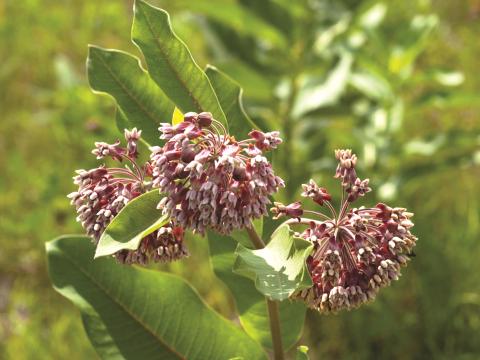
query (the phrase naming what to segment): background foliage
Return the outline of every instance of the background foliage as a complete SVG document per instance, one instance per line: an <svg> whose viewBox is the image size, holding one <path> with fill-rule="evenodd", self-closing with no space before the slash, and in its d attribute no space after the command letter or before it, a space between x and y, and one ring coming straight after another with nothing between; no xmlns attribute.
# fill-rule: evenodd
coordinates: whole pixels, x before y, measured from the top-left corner
<svg viewBox="0 0 480 360"><path fill-rule="evenodd" d="M332 156L334 148L349 146L359 153L364 166L359 173L372 178L376 198L413 209L419 241L416 257L405 272L402 280L380 294L377 301L354 312L325 317L309 311L302 343L310 345L312 358L476 359L480 354L480 345L475 336L480 330L480 266L477 259L480 207L480 196L477 190L480 160L479 81L477 74L480 27L480 1L326 1L292 2L284 0L265 1L151 1L170 11L176 32L187 44L202 68L210 62L242 84L247 112L264 128L279 128L289 140L275 160L281 174L288 179L289 189L281 194L286 201L298 194L299 185L310 177L330 186L333 167ZM89 152L95 140L109 141L118 136L113 120L115 111L111 99L90 93L84 70L88 43L139 53L130 42L131 1L7 1L0 2L0 51L3 61L0 71L0 167L0 245L0 358L15 359L90 358L95 356L83 330L78 311L50 288L45 265L43 243L59 234L80 231L65 195L73 189L70 178L76 167L90 168L96 164ZM190 280L209 304L229 318L233 313L233 305L205 259L208 249L205 242L195 241L190 246L193 256L183 263L164 267ZM314 11L305 11L306 6L314 6Z"/></svg>

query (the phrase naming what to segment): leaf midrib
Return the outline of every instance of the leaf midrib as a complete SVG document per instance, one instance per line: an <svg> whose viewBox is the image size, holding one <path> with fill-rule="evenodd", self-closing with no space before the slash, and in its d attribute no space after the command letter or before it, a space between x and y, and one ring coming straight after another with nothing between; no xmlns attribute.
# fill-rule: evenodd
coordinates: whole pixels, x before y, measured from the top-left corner
<svg viewBox="0 0 480 360"><path fill-rule="evenodd" d="M113 303L117 304L125 313L133 319L155 339L156 339L165 347L176 356L180 359L185 360L187 359L184 357L174 349L162 338L155 332L147 326L128 309L123 303L114 298L107 288L103 286L98 282L86 271L66 253L67 252L62 251L63 255L77 268L79 269L81 273L102 291L107 297L107 298L111 299Z"/></svg>
<svg viewBox="0 0 480 360"><path fill-rule="evenodd" d="M128 89L128 88L124 86L123 82L117 77L108 64L99 54L95 54L94 56L96 56L100 60L107 70L113 79L127 95L127 96L131 98L144 113L153 121L156 126L160 123L156 120L156 116L149 111ZM145 72L141 69L140 69L144 74L145 76Z"/></svg>
<svg viewBox="0 0 480 360"><path fill-rule="evenodd" d="M201 105L198 101L193 95L186 84L182 79L180 75L175 68L164 50L163 46L161 44L158 40L158 34L155 32L153 27L146 12L139 5L139 9L142 13L146 21L149 30L153 36L155 44L157 45L157 47L162 54L164 59L167 63L172 72L181 85L186 90L188 95L193 102L198 111L204 111ZM176 37L171 28L169 29L173 36ZM199 68L197 69L201 71L201 70L194 62L194 66ZM169 28L171 26L168 24ZM187 108L183 110L188 110ZM180 40L177 38L179 42Z"/></svg>

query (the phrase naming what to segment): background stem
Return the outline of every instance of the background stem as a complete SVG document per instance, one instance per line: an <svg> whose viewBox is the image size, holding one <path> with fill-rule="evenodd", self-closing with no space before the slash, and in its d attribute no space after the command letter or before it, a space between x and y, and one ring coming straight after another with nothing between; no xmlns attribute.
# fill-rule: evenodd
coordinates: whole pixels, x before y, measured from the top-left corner
<svg viewBox="0 0 480 360"><path fill-rule="evenodd" d="M270 328L272 339L273 351L275 360L283 360L285 359L282 342L280 320L278 302L269 299L265 297L268 310ZM251 223L250 226L246 227L247 232L252 243L256 249L261 249L265 247L265 243L260 237L255 230Z"/></svg>

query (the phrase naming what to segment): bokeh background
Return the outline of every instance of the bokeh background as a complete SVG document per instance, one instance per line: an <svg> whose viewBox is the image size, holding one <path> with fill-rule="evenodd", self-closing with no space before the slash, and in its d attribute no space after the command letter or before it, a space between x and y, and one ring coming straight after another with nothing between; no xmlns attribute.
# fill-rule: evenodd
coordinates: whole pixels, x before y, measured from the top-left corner
<svg viewBox="0 0 480 360"><path fill-rule="evenodd" d="M376 302L353 312L324 317L309 311L302 343L310 346L312 359L480 359L480 194L479 190L480 163L480 0L361 1L349 0L264 0L151 1L170 11L177 34L187 43L200 66L212 63L242 84L247 112L267 129L280 129L286 140L274 163L289 185L280 196L286 201L296 198L301 183L312 177L328 187L333 187L333 149L340 147L353 148L361 158L360 176L370 178L375 189L366 202L382 201L414 210L418 243L416 255L401 280L381 292ZM44 243L60 234L81 232L65 195L74 189L70 179L75 169L93 167L96 163L90 152L94 141L112 141L119 136L114 121L113 99L90 92L84 70L88 43L139 53L129 41L133 2L116 0L4 0L0 2L0 273L0 359L90 359L96 356L84 334L78 311L52 289L46 271ZM181 274L190 280L211 305L228 317L233 315L232 301L215 278L206 259L208 251L204 242L198 241L191 245L193 255L184 263L161 268Z"/></svg>

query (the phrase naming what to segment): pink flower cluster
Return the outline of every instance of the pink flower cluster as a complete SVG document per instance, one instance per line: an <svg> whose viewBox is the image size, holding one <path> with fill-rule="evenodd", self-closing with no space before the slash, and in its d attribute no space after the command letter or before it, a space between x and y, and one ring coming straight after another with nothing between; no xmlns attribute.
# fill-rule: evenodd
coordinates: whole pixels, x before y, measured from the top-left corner
<svg viewBox="0 0 480 360"><path fill-rule="evenodd" d="M129 164L124 167L108 168L103 165L97 168L89 170L78 170L73 182L78 186L78 190L68 195L77 212L77 218L93 241L97 244L104 230L113 219L128 202L151 188L151 167L149 162L140 167L137 163L138 152L136 146L142 132L135 129L131 131L125 131L125 138L128 144L125 148L120 145L120 141L110 144L99 142L95 144L95 149L91 152L99 159L110 157L118 162L124 161ZM183 229L171 222L144 238L136 251L123 250L118 252L114 255L118 261L129 264L133 263L146 264L149 260L158 261L172 261L189 255L183 241Z"/></svg>
<svg viewBox="0 0 480 360"><path fill-rule="evenodd" d="M265 133L255 130L249 133L250 139L239 141L229 135L223 125L214 119L210 113L186 113L183 122L177 125L163 124L160 128L161 138L167 140L164 147L152 147L151 163L153 167L153 186L158 188L167 195L158 206L181 226L203 235L208 228L227 235L232 231L250 225L252 219L258 218L267 214L267 206L270 202L269 197L285 184L275 175L267 158L263 156L263 152L276 148L281 142L278 132Z"/></svg>
<svg viewBox="0 0 480 360"><path fill-rule="evenodd" d="M409 230L414 226L410 218L414 215L399 207L390 207L381 203L372 208L364 207L349 209L351 203L371 190L368 186L368 180L360 180L356 175L355 168L357 157L349 150L338 150L335 155L339 161L335 177L342 180L343 197L338 214L330 202L331 197L325 189L321 188L312 180L304 188L303 196L309 198L319 205L324 206L330 210L329 216L319 211L303 210L298 202L288 205L276 204L272 211L278 214L291 217L287 222L293 225L306 225L306 229L295 234L314 243L314 250L307 260L308 269L313 281L313 287L297 292L293 297L305 300L309 307L326 313L355 308L366 302L375 298L380 288L387 286L400 277L400 268L406 265L410 258L417 239ZM317 219L301 217L306 214L311 215Z"/></svg>

